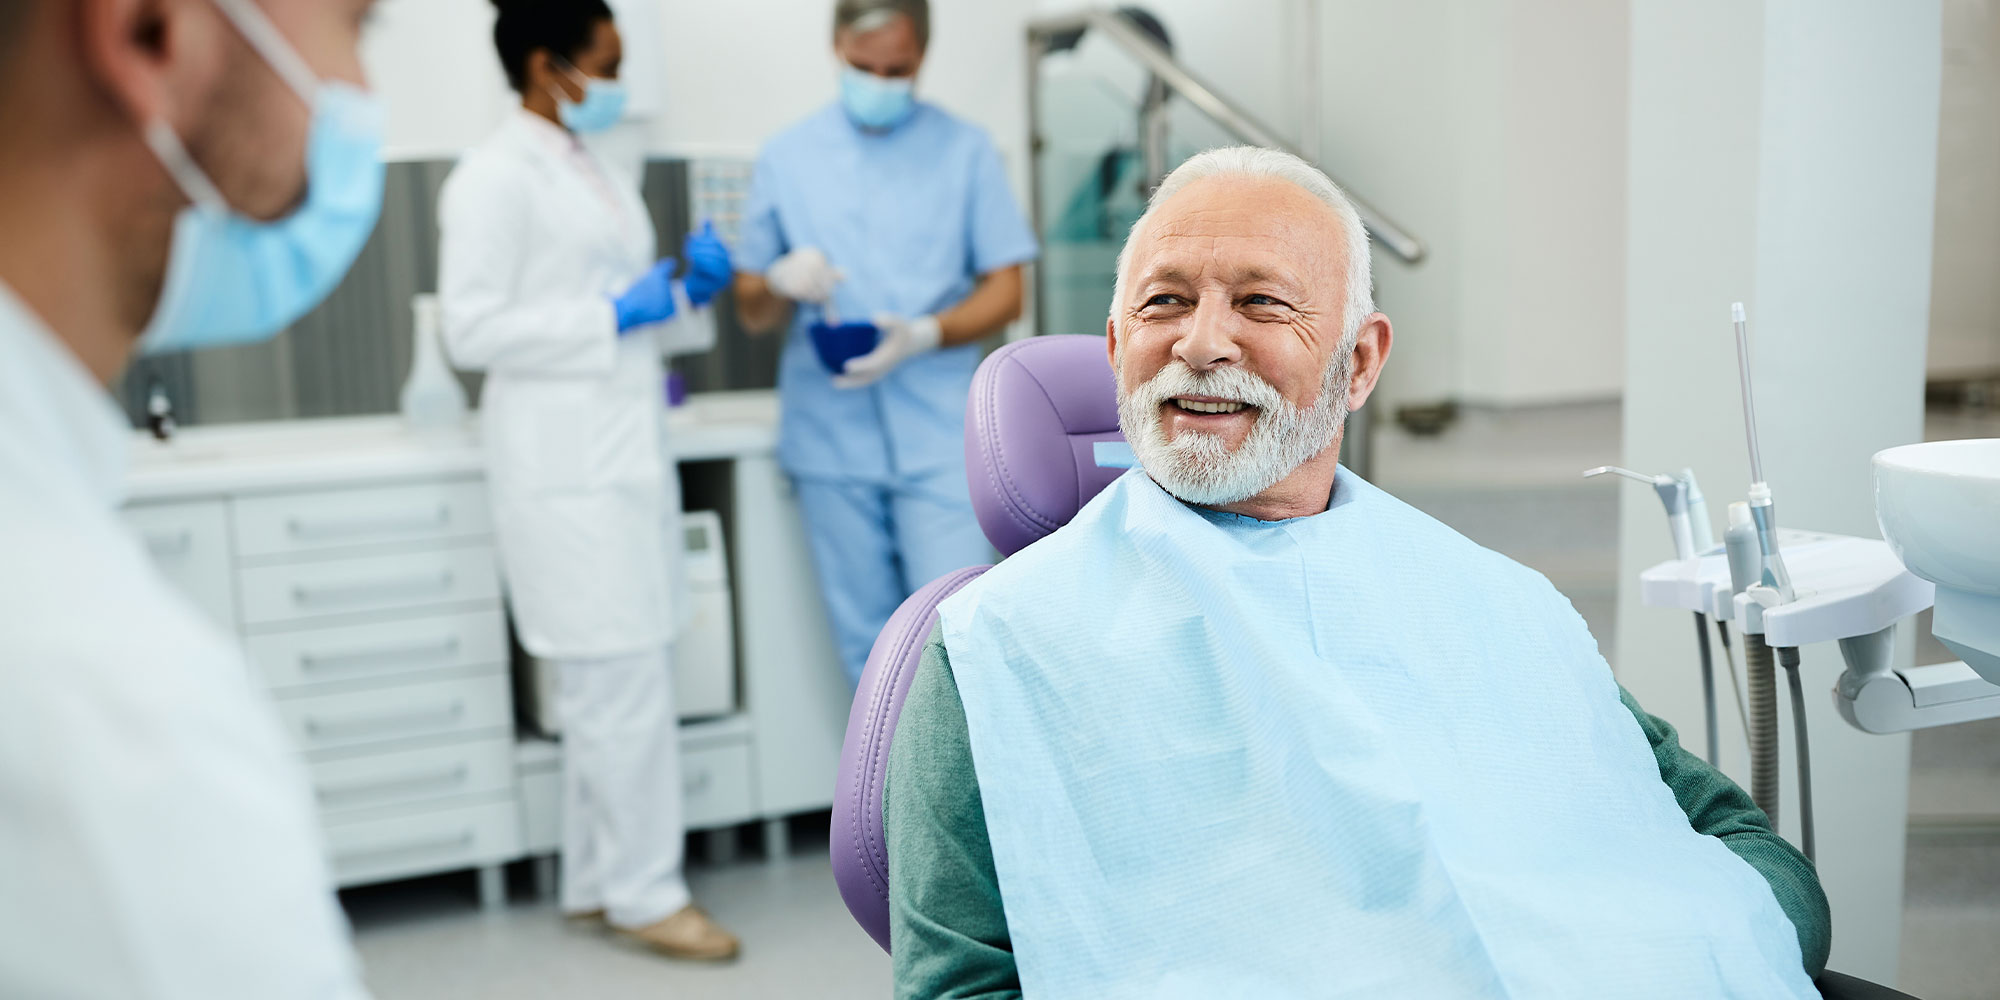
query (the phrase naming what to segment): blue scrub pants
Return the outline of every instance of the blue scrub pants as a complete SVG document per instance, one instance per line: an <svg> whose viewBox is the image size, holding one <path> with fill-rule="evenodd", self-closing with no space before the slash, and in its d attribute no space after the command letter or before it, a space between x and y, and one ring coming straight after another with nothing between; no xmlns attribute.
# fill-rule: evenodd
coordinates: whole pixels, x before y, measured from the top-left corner
<svg viewBox="0 0 2000 1000"><path fill-rule="evenodd" d="M887 485L853 480L794 477L820 586L843 668L852 686L857 686L874 642L892 614L909 595L932 580L961 568L992 563L996 554L975 520L963 469L951 468L927 476L906 478Z"/></svg>

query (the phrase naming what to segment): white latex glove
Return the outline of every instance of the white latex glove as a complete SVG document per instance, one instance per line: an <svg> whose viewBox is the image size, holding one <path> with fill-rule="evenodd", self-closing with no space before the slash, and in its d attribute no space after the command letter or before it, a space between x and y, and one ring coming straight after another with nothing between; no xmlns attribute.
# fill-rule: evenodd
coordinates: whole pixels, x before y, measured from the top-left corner
<svg viewBox="0 0 2000 1000"><path fill-rule="evenodd" d="M814 247L803 247L784 255L771 265L765 274L766 281L774 292L796 302L820 304L832 298L835 288L844 278L844 274L832 266L823 252Z"/></svg>
<svg viewBox="0 0 2000 1000"><path fill-rule="evenodd" d="M834 387L844 389L859 388L878 380L904 361L914 356L937 349L941 341L941 328L935 316L926 316L910 319L887 314L878 314L873 321L881 333L881 339L874 351L848 361L842 374L833 378Z"/></svg>

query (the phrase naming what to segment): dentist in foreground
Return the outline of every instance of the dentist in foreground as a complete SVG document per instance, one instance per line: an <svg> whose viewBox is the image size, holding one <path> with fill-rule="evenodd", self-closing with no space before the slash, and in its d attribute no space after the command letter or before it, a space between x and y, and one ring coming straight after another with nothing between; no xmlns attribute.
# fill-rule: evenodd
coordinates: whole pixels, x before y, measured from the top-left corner
<svg viewBox="0 0 2000 1000"><path fill-rule="evenodd" d="M130 426L106 392L136 350L180 350L266 339L314 307L339 282L372 231L382 198L381 111L364 87L357 49L368 0L0 0L0 78L18 98L0 110L0 496L0 997L350 999L366 996L330 882L305 773L236 647L169 586L119 517Z"/></svg>
<svg viewBox="0 0 2000 1000"><path fill-rule="evenodd" d="M605 0L496 0L495 48L521 103L491 138L466 155L444 185L440 215L440 294L446 347L457 366L487 372L482 408L490 487L510 609L521 644L557 670L565 765L562 907L570 916L596 918L661 953L683 959L726 960L738 954L738 941L694 905L683 874L684 831L678 719L673 703L670 646L688 606L680 560L680 491L675 465L666 459L663 354L712 347L714 327L695 314L732 280L728 250L706 225L686 241L687 276L678 281L676 259L658 259L655 232L634 178L616 173L581 140L620 121L622 41Z"/></svg>

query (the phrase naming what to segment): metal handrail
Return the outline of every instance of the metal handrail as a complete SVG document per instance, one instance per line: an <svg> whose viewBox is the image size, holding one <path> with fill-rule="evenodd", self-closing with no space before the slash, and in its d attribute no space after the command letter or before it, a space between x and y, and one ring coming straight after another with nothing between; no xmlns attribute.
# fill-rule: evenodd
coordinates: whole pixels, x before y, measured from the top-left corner
<svg viewBox="0 0 2000 1000"><path fill-rule="evenodd" d="M1094 30L1118 45L1173 91L1231 134L1247 143L1285 151L1311 160L1272 129L1225 97L1182 65L1171 53L1116 13L1102 9L1030 20L1028 25L1031 59L1031 87L1034 67L1051 37ZM1406 263L1421 262L1426 252L1424 242L1341 184L1375 243Z"/></svg>

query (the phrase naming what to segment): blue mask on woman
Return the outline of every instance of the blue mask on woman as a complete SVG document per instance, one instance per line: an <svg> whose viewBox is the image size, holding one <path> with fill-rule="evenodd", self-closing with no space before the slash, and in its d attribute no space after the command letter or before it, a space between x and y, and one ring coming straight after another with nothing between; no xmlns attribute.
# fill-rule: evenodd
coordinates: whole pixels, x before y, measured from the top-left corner
<svg viewBox="0 0 2000 1000"><path fill-rule="evenodd" d="M909 118L916 106L911 78L884 78L850 66L842 66L840 80L840 98L846 113L854 123L866 129L879 130L893 129Z"/></svg>
<svg viewBox="0 0 2000 1000"><path fill-rule="evenodd" d="M568 72L585 86L585 98L580 102L570 102L561 93L556 93L559 115L565 127L578 134L592 134L607 130L621 120L628 100L628 91L617 81L585 76L572 67Z"/></svg>
<svg viewBox="0 0 2000 1000"><path fill-rule="evenodd" d="M307 187L304 203L286 218L264 223L235 212L165 121L153 120L143 129L146 142L193 204L178 217L162 296L141 342L142 351L149 354L250 343L270 338L321 303L345 275L374 229L383 199L384 169L380 154L385 117L378 98L348 84L321 81L255 5L245 0L213 0L238 31L313 112L306 155Z"/></svg>

